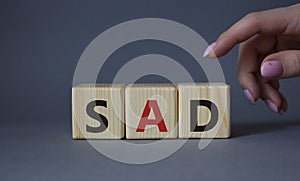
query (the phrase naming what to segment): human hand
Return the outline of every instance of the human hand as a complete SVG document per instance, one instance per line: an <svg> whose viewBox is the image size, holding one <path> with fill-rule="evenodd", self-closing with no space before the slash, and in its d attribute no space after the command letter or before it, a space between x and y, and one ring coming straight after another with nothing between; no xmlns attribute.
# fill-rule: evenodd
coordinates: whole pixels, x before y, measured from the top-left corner
<svg viewBox="0 0 300 181"><path fill-rule="evenodd" d="M244 90L245 97L253 104L259 98L263 99L268 107L273 111L282 114L286 111L288 106L287 99L283 96L279 90L279 79L295 77L300 76L300 3L292 6L281 8L252 13L246 16L232 26L226 31L220 35L216 42L212 43L206 50L202 56L212 58L223 56L232 49L235 45L240 43L238 62L238 75L239 81Z"/></svg>

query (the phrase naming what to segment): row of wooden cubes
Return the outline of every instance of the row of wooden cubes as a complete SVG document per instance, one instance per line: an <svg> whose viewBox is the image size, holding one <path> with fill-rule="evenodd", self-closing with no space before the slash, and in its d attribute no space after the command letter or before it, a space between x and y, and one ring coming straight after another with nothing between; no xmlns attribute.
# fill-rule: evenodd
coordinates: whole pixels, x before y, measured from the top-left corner
<svg viewBox="0 0 300 181"><path fill-rule="evenodd" d="M176 85L168 84L132 84L126 85L106 84L80 85L72 88L72 130L74 139L119 139L123 138L132 139L149 139L172 138L228 138L230 135L230 86L222 83L200 83L194 84L193 83Z"/></svg>

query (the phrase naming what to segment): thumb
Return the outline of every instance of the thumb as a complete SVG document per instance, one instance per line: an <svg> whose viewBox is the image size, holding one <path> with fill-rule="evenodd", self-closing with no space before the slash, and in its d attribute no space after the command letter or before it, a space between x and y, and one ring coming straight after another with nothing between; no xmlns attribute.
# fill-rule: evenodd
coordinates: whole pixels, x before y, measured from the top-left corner
<svg viewBox="0 0 300 181"><path fill-rule="evenodd" d="M286 51L283 51L269 55L263 61L261 65L261 74L263 77L270 78L277 78L275 79L283 78L287 78L300 76L300 50L290 50Z"/></svg>

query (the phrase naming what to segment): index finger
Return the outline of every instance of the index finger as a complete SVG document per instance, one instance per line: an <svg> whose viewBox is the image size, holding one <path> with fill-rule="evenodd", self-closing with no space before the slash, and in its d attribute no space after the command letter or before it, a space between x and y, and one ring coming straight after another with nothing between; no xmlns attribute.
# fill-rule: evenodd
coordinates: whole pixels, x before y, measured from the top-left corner
<svg viewBox="0 0 300 181"><path fill-rule="evenodd" d="M300 4L297 5L283 8L279 8L275 9L252 13L248 14L239 21L232 26L226 31L220 35L216 42L212 44L214 46L207 48L211 51L208 54L206 50L206 55L210 58L219 57L225 55L229 51L237 44L247 40L257 34L265 34L269 35L284 34L292 34L293 28L289 28L290 22L292 17L290 12L295 11L294 8L298 9L300 8Z"/></svg>

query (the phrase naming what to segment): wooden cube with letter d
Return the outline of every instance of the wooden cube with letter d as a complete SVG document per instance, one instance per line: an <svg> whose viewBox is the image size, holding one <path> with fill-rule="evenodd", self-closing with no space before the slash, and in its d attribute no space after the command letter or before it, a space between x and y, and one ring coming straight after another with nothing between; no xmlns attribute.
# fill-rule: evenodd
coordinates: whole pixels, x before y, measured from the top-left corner
<svg viewBox="0 0 300 181"><path fill-rule="evenodd" d="M111 84L112 85L104 84L98 84L94 85L80 85L72 88L72 121L73 139L120 139L124 137L124 94L125 86L121 85Z"/></svg>
<svg viewBox="0 0 300 181"><path fill-rule="evenodd" d="M224 83L197 83L193 84L192 83L188 84L178 84L179 104L179 138L226 138L230 137L230 86Z"/></svg>
<svg viewBox="0 0 300 181"><path fill-rule="evenodd" d="M177 90L175 85L167 84L134 84L132 85L128 85L125 90L126 130L126 139L147 139L170 138L177 138Z"/></svg>

